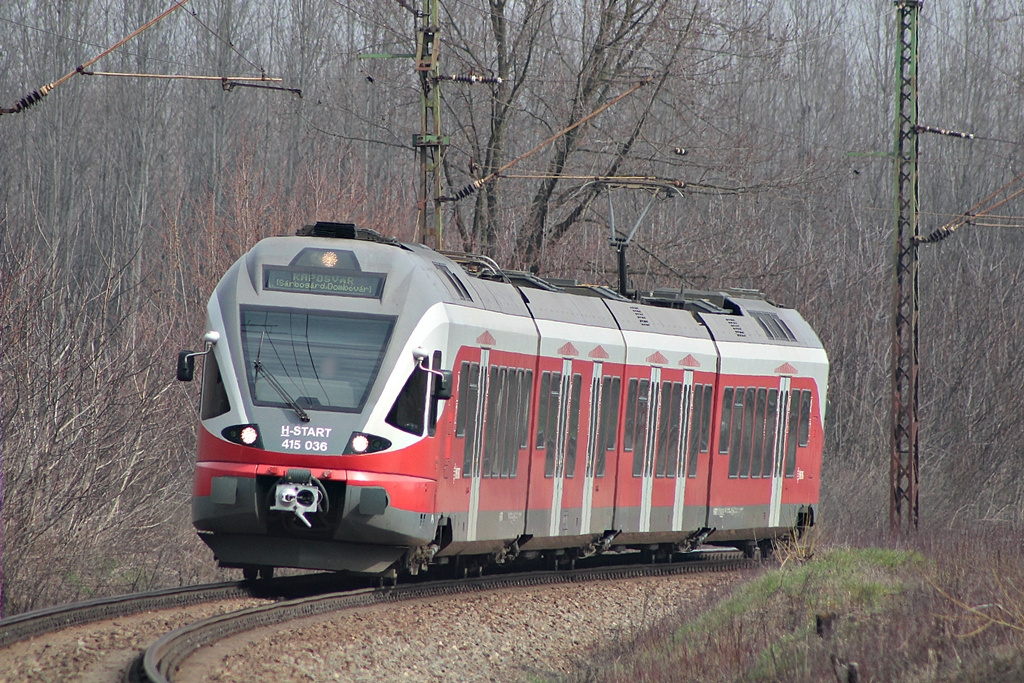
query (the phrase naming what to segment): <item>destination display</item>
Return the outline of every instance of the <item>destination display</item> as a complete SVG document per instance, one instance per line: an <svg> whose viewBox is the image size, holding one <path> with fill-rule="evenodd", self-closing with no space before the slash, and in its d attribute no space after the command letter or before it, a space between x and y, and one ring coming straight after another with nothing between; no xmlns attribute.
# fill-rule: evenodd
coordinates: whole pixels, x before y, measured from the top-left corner
<svg viewBox="0 0 1024 683"><path fill-rule="evenodd" d="M264 290L372 298L380 298L386 276L380 273L368 273L357 271L327 271L319 269L264 266Z"/></svg>

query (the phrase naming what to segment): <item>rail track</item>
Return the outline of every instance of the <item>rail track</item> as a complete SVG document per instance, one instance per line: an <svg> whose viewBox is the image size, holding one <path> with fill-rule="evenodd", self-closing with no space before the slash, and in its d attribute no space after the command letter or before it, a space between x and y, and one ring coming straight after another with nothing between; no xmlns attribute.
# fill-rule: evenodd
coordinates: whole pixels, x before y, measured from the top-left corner
<svg viewBox="0 0 1024 683"><path fill-rule="evenodd" d="M755 566L739 553L717 554L714 558L662 564L629 565L581 569L510 574L374 588L363 588L295 599L250 608L201 620L165 634L140 655L127 674L126 680L135 683L169 683L175 680L175 674L192 654L200 649L232 636L256 629L278 626L289 621L377 605L479 592L570 583L617 580L701 572L732 571Z"/></svg>
<svg viewBox="0 0 1024 683"><path fill-rule="evenodd" d="M119 618L146 612L233 599L254 598L275 600L288 599L344 588L348 589L366 586L367 580L341 580L337 575L325 573L280 578L268 581L248 581L224 582L158 590L91 600L29 612L0 620L0 649L20 641L95 622Z"/></svg>
<svg viewBox="0 0 1024 683"><path fill-rule="evenodd" d="M286 622L362 608L442 597L546 586L706 572L726 572L754 566L739 553L715 552L692 555L674 563L624 564L579 569L500 574L455 580L423 581L375 588L368 579L349 579L337 574L316 574L255 581L228 582L155 591L89 601L36 611L0 621L0 662L18 642L38 639L36 643L17 647L38 647L51 658L67 652L50 644L61 637L82 643L79 636L62 636L59 632L82 633L80 627L95 624L88 632L96 635L116 622L144 613L173 614L173 618L159 618L156 627L139 634L138 640L118 655L120 663L105 669L123 672L123 681L156 683L174 681L178 671L197 651L231 637L266 628L276 629ZM75 662L64 662L60 674L75 670ZM47 680L45 670L27 680ZM254 600L270 601L246 607ZM110 674L110 680L117 680L122 674ZM90 680L107 679L92 675Z"/></svg>

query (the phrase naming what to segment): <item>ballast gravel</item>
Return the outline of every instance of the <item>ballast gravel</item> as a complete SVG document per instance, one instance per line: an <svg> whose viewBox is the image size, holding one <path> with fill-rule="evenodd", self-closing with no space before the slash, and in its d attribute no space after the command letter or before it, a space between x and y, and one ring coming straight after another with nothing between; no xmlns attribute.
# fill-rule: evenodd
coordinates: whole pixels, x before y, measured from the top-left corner
<svg viewBox="0 0 1024 683"><path fill-rule="evenodd" d="M684 575L482 593L367 608L353 612L292 622L285 627L252 632L226 640L188 660L176 680L225 683L239 681L276 681L428 682L451 681L518 683L560 680L583 669L599 653L627 645L634 637L680 611L696 614L747 577L741 572Z"/></svg>

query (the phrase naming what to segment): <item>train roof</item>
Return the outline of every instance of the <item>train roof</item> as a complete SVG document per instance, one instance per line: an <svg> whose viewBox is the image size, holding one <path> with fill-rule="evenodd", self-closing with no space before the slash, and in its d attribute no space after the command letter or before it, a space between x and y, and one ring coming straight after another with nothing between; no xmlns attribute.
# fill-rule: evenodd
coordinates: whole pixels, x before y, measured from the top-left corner
<svg viewBox="0 0 1024 683"><path fill-rule="evenodd" d="M453 291L464 291L466 300L477 299L485 308L514 313L522 306L522 301L512 301L508 296L515 290L528 302L534 317L605 326L599 313L605 306L614 313L618 326L645 331L659 331L684 334L677 317L646 308L689 311L695 324L706 326L719 341L753 342L821 346L816 334L797 312L774 303L759 291L746 289L706 290L667 288L633 292L630 298L606 286L559 278L543 278L533 273L502 268L491 258L477 254L432 250L422 245L405 243L351 223L319 222L301 228L294 234L302 236L371 242L390 246L434 260L440 255L460 269L447 273ZM514 289L495 287L496 283L511 285Z"/></svg>

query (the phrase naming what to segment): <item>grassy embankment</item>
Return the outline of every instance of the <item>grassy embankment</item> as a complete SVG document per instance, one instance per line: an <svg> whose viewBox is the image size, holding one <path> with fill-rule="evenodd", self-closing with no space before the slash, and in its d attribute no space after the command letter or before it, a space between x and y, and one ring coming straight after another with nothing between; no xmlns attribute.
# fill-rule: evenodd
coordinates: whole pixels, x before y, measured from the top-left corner
<svg viewBox="0 0 1024 683"><path fill-rule="evenodd" d="M806 544L782 549L765 570L696 617L691 614L656 626L614 652L590 657L574 680L607 683L640 683L670 681L793 681L854 683L858 681L1024 681L1024 544L1021 532L945 533L935 538L918 537L898 548L858 547L853 544Z"/></svg>

